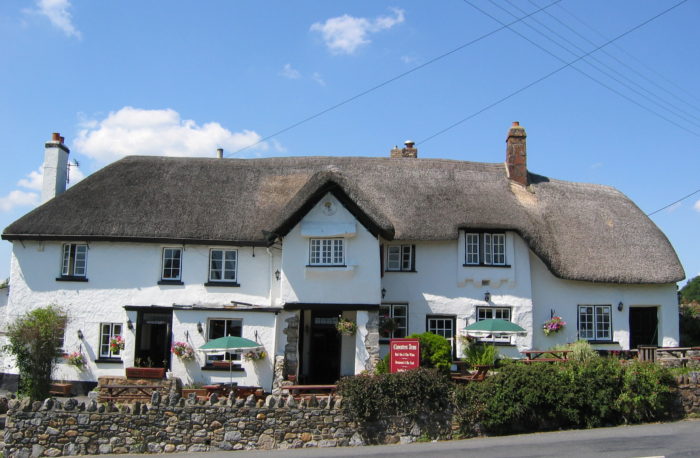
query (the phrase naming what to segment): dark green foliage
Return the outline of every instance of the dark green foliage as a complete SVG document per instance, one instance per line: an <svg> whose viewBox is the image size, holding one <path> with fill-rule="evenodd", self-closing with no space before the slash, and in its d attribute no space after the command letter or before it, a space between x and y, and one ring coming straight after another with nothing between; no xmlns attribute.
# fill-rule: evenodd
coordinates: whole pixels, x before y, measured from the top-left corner
<svg viewBox="0 0 700 458"><path fill-rule="evenodd" d="M63 312L54 306L50 306L33 310L20 317L9 326L7 334L10 343L3 349L13 355L16 359L20 374L19 392L35 400L41 400L48 397L55 360L62 355L59 345L62 340L67 318Z"/></svg>
<svg viewBox="0 0 700 458"><path fill-rule="evenodd" d="M689 303L694 301L700 303L700 276L697 276L692 279L688 281L684 287L680 291L681 303Z"/></svg>
<svg viewBox="0 0 700 458"><path fill-rule="evenodd" d="M420 360L421 367L434 368L448 374L452 363L452 351L450 343L444 337L431 333L428 332L420 334L413 334L407 337L420 339Z"/></svg>
<svg viewBox="0 0 700 458"><path fill-rule="evenodd" d="M680 307L680 315L679 319L680 335L680 346L700 346L700 301L683 304Z"/></svg>
<svg viewBox="0 0 700 458"><path fill-rule="evenodd" d="M660 420L667 416L673 397L671 390L673 382L669 371L653 364L637 363L622 365L618 360L611 358L596 358L582 362L570 362L563 364L514 364L503 366L496 375L480 383L471 383L456 389L454 398L456 415L462 434L471 435L478 433L504 434L562 428L584 428L634 422Z"/></svg>
<svg viewBox="0 0 700 458"><path fill-rule="evenodd" d="M368 375L361 375L342 378L339 383L338 390L343 397L343 405L357 421L370 422L376 421L383 417L398 415L411 418L433 414L444 413L449 410L452 385L447 376L435 369L421 369L392 374Z"/></svg>

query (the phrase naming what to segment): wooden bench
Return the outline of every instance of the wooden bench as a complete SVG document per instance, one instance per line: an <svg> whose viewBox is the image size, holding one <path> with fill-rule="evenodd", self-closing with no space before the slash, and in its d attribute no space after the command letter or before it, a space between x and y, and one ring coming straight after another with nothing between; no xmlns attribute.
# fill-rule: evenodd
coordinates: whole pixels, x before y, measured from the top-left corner
<svg viewBox="0 0 700 458"><path fill-rule="evenodd" d="M303 398L301 397L309 398L313 395L319 394L331 396L335 394L337 389L337 385L288 385L280 387L288 391L290 395L296 398Z"/></svg>
<svg viewBox="0 0 700 458"><path fill-rule="evenodd" d="M451 380L457 383L477 382L485 380L488 372L493 366L487 365L475 365L476 372L472 373L455 374L451 375Z"/></svg>
<svg viewBox="0 0 700 458"><path fill-rule="evenodd" d="M567 361L568 354L571 353L571 350L525 350L520 352L527 357L521 361L526 363L539 362L562 362Z"/></svg>
<svg viewBox="0 0 700 458"><path fill-rule="evenodd" d="M99 401L121 400L129 400L150 399L154 391L156 391L163 387L160 385L138 385L133 384L129 385L103 385L99 386L100 390ZM108 394L102 394L102 389L106 390ZM137 393L127 392L129 390L135 390Z"/></svg>

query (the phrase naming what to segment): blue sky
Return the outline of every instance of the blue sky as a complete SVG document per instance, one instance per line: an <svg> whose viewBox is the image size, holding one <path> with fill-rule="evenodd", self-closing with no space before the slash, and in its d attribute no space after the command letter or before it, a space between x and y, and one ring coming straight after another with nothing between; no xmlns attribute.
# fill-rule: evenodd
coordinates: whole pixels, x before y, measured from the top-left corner
<svg viewBox="0 0 700 458"><path fill-rule="evenodd" d="M73 182L128 154L158 154L214 157L217 146L233 157L316 155L386 156L392 146L410 138L418 142L419 156L499 163L505 158L505 135L511 122L518 120L528 131L528 169L558 179L612 185L626 194L644 211L650 213L700 188L700 91L696 86L700 67L700 3L688 1L568 67L437 136L431 136L603 45L680 2L586 1L563 0L505 29L501 26L552 3L546 0L353 1L169 1L5 0L0 3L0 129L2 164L0 171L0 226L4 227L37 205L44 142L60 131L80 167L71 169ZM677 251L689 278L700 274L700 193L652 216ZM489 33L495 33L273 138L264 138ZM9 276L10 243L0 241L0 279ZM265 140L239 153L238 149Z"/></svg>

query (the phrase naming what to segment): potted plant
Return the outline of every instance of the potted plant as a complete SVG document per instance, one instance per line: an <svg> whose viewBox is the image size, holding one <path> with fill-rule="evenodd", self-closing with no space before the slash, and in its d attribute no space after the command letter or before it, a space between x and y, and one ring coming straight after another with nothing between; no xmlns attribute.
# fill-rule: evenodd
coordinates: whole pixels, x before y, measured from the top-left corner
<svg viewBox="0 0 700 458"><path fill-rule="evenodd" d="M125 346L125 342L122 336L118 335L112 338L111 337L109 344L111 353L114 355L118 355L119 354L121 350L123 350Z"/></svg>
<svg viewBox="0 0 700 458"><path fill-rule="evenodd" d="M387 338L392 337L393 333L398 327L398 322L394 319L388 316L389 315L385 315L380 318L379 329L379 333L381 337Z"/></svg>
<svg viewBox="0 0 700 458"><path fill-rule="evenodd" d="M67 364L71 365L75 367L80 371L84 370L87 363L84 355L80 352L76 351L64 356L66 360Z"/></svg>
<svg viewBox="0 0 700 458"><path fill-rule="evenodd" d="M339 333L344 336L354 336L357 330L357 325L354 321L348 320L344 318L340 318L336 324L336 328Z"/></svg>
<svg viewBox="0 0 700 458"><path fill-rule="evenodd" d="M551 334L555 334L565 327L567 323L559 316L552 316L552 318L543 324L543 332L548 336Z"/></svg>
<svg viewBox="0 0 700 458"><path fill-rule="evenodd" d="M267 356L265 351L261 349L259 350L252 350L247 352L243 354L244 359L247 361L258 361L263 359Z"/></svg>
<svg viewBox="0 0 700 458"><path fill-rule="evenodd" d="M195 354L193 349L188 343L184 342L174 342L171 348L171 352L177 356L177 357L183 361L188 361L194 359Z"/></svg>

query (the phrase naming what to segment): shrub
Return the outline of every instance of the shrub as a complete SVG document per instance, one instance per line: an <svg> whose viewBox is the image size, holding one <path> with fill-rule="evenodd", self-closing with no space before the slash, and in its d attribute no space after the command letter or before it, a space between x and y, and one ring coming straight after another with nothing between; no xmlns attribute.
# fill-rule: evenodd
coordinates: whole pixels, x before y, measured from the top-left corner
<svg viewBox="0 0 700 458"><path fill-rule="evenodd" d="M466 348L465 349L465 356L464 358L472 367L478 365L494 365L498 354L497 348L493 345L485 344L473 344Z"/></svg>
<svg viewBox="0 0 700 458"><path fill-rule="evenodd" d="M448 373L452 364L452 351L450 343L444 337L431 333L428 332L420 334L413 334L407 337L420 339L420 363L421 367L431 368L435 368L445 373Z"/></svg>
<svg viewBox="0 0 700 458"><path fill-rule="evenodd" d="M365 374L342 378L338 385L338 391L343 397L343 407L357 420L363 422L372 422L386 416L393 416L398 415L416 419L422 416L441 413L448 411L452 385L448 378L438 370L421 368L414 370L392 374L371 375Z"/></svg>
<svg viewBox="0 0 700 458"><path fill-rule="evenodd" d="M574 361L562 366L563 373L567 381L567 388L569 392L569 419L572 426L586 428L602 426L608 424L615 424L619 422L619 416L614 404L621 393L623 368L617 359L609 358L603 358L597 357L578 362Z"/></svg>
<svg viewBox="0 0 700 458"><path fill-rule="evenodd" d="M616 407L626 422L636 422L657 420L668 416L670 407L673 400L673 394L671 388L673 384L673 377L667 369L653 363L635 361L625 367L622 383L622 391L616 403Z"/></svg>
<svg viewBox="0 0 700 458"><path fill-rule="evenodd" d="M386 354L384 358L380 359L377 363L374 371L375 375L384 374L389 373L390 369L390 354Z"/></svg>
<svg viewBox="0 0 700 458"><path fill-rule="evenodd" d="M59 346L62 339L67 319L66 314L53 305L33 310L20 317L8 327L7 335L10 343L3 348L16 358L20 376L19 392L35 400L41 400L48 397L55 360L63 354Z"/></svg>

